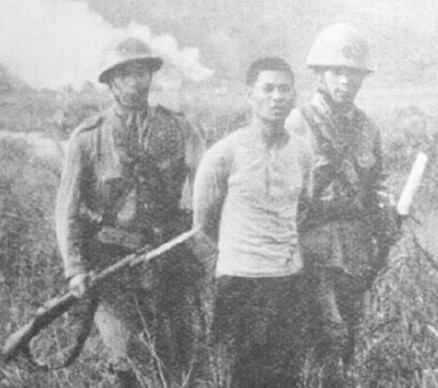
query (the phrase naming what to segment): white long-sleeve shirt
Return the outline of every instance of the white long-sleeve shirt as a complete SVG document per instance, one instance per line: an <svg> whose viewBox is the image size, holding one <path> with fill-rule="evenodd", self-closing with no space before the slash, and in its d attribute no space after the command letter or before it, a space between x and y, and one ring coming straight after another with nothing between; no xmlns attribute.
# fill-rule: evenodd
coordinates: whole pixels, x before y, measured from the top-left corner
<svg viewBox="0 0 438 388"><path fill-rule="evenodd" d="M251 127L246 127L234 132L211 147L207 152L199 167L195 181L194 192L194 210L195 224L202 227L211 235L217 235L219 253L216 271L217 276L226 275L248 277L273 277L290 275L298 271L302 265L298 252L297 241L296 218L298 198L310 189L308 183L308 176L312 163L311 155L293 135L279 148L268 149L262 140L261 134Z"/></svg>

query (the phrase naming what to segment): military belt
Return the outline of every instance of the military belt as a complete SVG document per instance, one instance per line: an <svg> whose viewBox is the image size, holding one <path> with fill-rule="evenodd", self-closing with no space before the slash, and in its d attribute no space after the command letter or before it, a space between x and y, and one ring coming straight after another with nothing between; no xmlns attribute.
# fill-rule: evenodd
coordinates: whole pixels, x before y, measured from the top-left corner
<svg viewBox="0 0 438 388"><path fill-rule="evenodd" d="M100 243L108 245L115 245L124 249L132 251L136 251L148 243L148 236L144 234L132 232L128 232L115 227L107 226L103 226L100 230L97 235L97 239Z"/></svg>

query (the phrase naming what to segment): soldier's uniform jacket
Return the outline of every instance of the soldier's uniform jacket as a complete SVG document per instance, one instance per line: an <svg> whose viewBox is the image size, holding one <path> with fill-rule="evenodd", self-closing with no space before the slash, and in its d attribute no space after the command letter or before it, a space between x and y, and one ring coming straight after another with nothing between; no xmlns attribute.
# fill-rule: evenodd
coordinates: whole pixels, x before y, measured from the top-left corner
<svg viewBox="0 0 438 388"><path fill-rule="evenodd" d="M347 218L363 218L369 209L368 205L382 185L383 178L380 136L378 131L375 127L360 110L354 107L345 116L337 115L333 112L322 94L318 93L308 104L298 108L288 120L288 126L296 133L306 138L315 158L315 165L313 173L313 195L311 201L302 206L300 224L304 229L314 222L322 223L332 219Z"/></svg>
<svg viewBox="0 0 438 388"><path fill-rule="evenodd" d="M136 250L145 244L158 244L168 237L173 224L178 215L182 189L190 169L196 162L188 159L186 143L191 131L190 127L182 117L160 106L149 107L147 116L144 120L129 115L116 105L98 116L87 121L75 130L70 140L60 186L58 193L56 212L57 235L65 267L65 275L69 277L95 268L96 264L93 257L85 252L90 241L98 241L104 244L109 243Z"/></svg>
<svg viewBox="0 0 438 388"><path fill-rule="evenodd" d="M314 260L321 264L341 266L349 272L360 273L368 270L372 254L368 246L373 237L366 232L372 230L379 201L379 192L384 189L382 185L383 178L380 134L364 113L355 107L343 115L338 115L331 108L323 94L318 92L310 102L294 110L288 120L287 125L288 129L301 136L313 151L314 161L311 183L311 195L302 199L299 204L298 215L299 232L302 237L301 245L313 245L304 249L312 251ZM351 256L358 245L362 245L363 257L356 259L364 263L346 263L346 256ZM360 251L356 256L361 256Z"/></svg>

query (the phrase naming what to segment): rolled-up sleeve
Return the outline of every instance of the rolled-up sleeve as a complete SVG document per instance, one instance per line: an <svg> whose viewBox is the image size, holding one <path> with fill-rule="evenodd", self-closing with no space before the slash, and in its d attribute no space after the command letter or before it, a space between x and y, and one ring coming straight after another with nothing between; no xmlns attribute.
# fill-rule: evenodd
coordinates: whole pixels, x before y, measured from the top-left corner
<svg viewBox="0 0 438 388"><path fill-rule="evenodd" d="M65 276L68 278L86 271L82 256L83 234L80 217L80 208L83 192L86 170L86 158L84 150L80 142L80 134L74 134L69 142L56 201L56 233L57 239L64 265Z"/></svg>

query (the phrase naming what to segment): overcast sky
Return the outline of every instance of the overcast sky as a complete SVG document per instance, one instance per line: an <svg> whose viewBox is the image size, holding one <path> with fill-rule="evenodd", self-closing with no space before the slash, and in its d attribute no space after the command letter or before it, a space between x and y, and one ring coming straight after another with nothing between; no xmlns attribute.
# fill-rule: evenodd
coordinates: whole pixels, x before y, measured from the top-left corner
<svg viewBox="0 0 438 388"><path fill-rule="evenodd" d="M394 72L403 81L419 78L418 70L432 78L437 62L438 0L312 0L172 0L0 0L0 63L33 87L59 88L68 83L78 86L87 79L95 81L102 48L112 37L127 30L147 40L159 54L164 56L168 64L190 81L198 82L209 77L237 79L249 61L262 54L278 54L289 60L300 75L304 70L305 55L319 30L333 22L349 22L365 33L371 45L378 82L394 82Z"/></svg>

